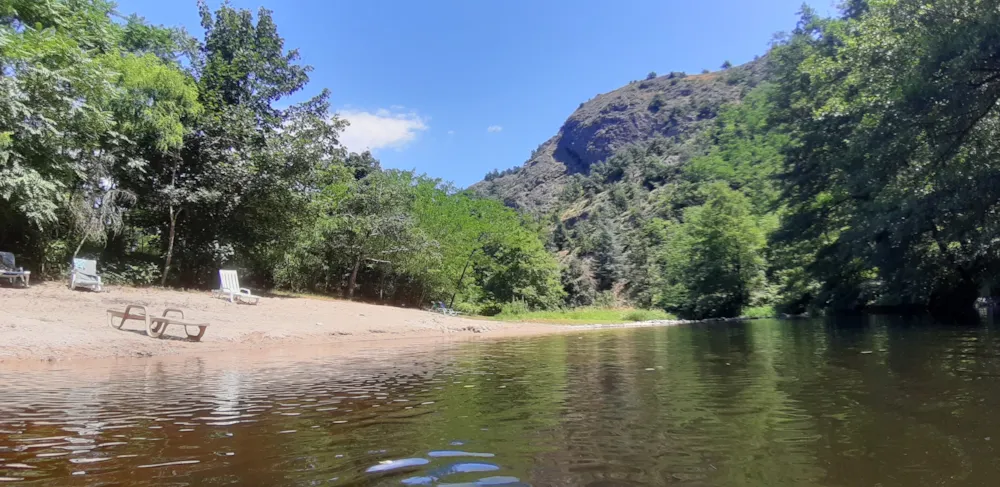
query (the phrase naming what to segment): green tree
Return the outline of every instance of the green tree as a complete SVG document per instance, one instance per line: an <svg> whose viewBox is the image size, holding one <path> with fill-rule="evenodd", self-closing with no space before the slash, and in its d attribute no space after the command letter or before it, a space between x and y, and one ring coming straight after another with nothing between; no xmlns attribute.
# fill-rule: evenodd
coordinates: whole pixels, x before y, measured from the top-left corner
<svg viewBox="0 0 1000 487"><path fill-rule="evenodd" d="M750 305L753 294L763 285L765 264L762 253L765 245L765 237L752 213L749 199L722 183L712 183L705 188L706 200L704 206L688 208L685 212L685 221L680 230L668 244L667 257L674 262L669 270L663 293L662 304L685 315L700 318L738 316L744 307Z"/></svg>
<svg viewBox="0 0 1000 487"><path fill-rule="evenodd" d="M597 291L603 291L612 289L615 283L623 278L625 270L625 252L617 231L609 221L603 221L598 226L598 231L595 241L594 255L595 259L594 277L597 281Z"/></svg>
<svg viewBox="0 0 1000 487"><path fill-rule="evenodd" d="M113 86L105 81L113 74L93 57L111 48L115 40L115 27L109 18L111 4L104 2L67 2L55 0L8 0L0 3L0 113L0 211L6 222L23 221L35 229L52 226L58 222L60 209L66 205L65 195L77 185L77 175L104 155L102 139L114 126L105 102L114 96Z"/></svg>
<svg viewBox="0 0 1000 487"><path fill-rule="evenodd" d="M1000 65L990 54L1000 46L995 26L1000 14L990 3L956 0L928 3L909 0L849 4L841 19L820 19L807 10L797 30L775 51L775 66L780 88L776 94L775 122L797 141L786 149L785 194L794 210L781 234L794 241L809 239L821 244L815 271L828 290L850 282L861 304L928 305L935 309L970 308L980 286L999 264L996 235L999 192L991 182L997 170L995 126L1000 120L996 107L1000 96L1000 84L994 75ZM843 269L853 269L854 278L844 279Z"/></svg>

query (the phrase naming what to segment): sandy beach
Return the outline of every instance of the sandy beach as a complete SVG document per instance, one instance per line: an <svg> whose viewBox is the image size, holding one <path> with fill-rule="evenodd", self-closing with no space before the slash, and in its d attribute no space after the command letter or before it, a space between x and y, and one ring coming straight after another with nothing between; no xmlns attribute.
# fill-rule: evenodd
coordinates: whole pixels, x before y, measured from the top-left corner
<svg viewBox="0 0 1000 487"><path fill-rule="evenodd" d="M243 349L250 350L300 344L343 344L347 346L378 341L393 346L420 341L463 340L480 338L532 335L563 332L575 327L532 323L507 323L446 316L434 312L337 300L299 297L262 297L258 305L234 304L211 296L210 292L109 286L99 293L81 290L71 291L60 281L33 285L30 289L0 287L0 362L31 360L57 361L90 358L135 357L207 353ZM121 330L109 326L106 312L109 308L123 310L127 304L144 305L150 314L159 315L167 308L181 308L188 319L212 324L200 342L187 341L182 328L170 327L161 339L147 337L142 321L129 321Z"/></svg>

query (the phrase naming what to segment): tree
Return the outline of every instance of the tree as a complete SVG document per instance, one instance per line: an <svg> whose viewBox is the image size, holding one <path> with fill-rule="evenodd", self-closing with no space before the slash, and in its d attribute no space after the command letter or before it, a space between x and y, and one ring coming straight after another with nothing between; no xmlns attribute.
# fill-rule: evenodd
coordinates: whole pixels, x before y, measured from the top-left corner
<svg viewBox="0 0 1000 487"><path fill-rule="evenodd" d="M104 101L114 96L112 86L104 81L113 73L93 58L114 43L114 25L108 17L112 5L105 2L81 2L10 0L0 4L0 112L0 212L23 220L36 230L54 226L58 221L58 212L66 203L65 195L76 186L78 167L87 166L91 155L101 153L103 136L112 128L113 123Z"/></svg>
<svg viewBox="0 0 1000 487"><path fill-rule="evenodd" d="M727 70L729 69L734 65L728 60L727 60L721 65L721 69L723 70Z"/></svg>
<svg viewBox="0 0 1000 487"><path fill-rule="evenodd" d="M129 206L136 202L136 195L128 191L114 188L109 188L86 194L81 192L74 196L69 209L71 221L80 240L72 256L75 259L85 242L89 240L99 243L104 243L110 234L117 234L125 227L124 216Z"/></svg>
<svg viewBox="0 0 1000 487"><path fill-rule="evenodd" d="M1000 48L1000 40L993 27L1000 17L992 4L959 0L928 3L908 0L886 2L852 2L841 20L820 19L807 10L797 30L776 49L774 60L779 84L774 121L797 141L786 149L785 194L794 209L781 234L793 240L812 239L821 243L820 258L814 268L830 290L843 269L854 269L858 278L839 281L860 283L863 304L928 305L933 309L970 308L981 284L998 268L997 211L1000 195L995 184L997 137L1000 63L988 53Z"/></svg>
<svg viewBox="0 0 1000 487"><path fill-rule="evenodd" d="M609 222L601 222L595 242L595 247L594 251L595 261L594 277L596 278L598 292L612 289L613 285L623 277L625 265L624 260L624 250L616 231Z"/></svg>
<svg viewBox="0 0 1000 487"><path fill-rule="evenodd" d="M346 193L332 195L338 217L329 223L333 226L327 236L328 244L341 249L350 260L350 272L347 284L347 297L353 299L359 271L366 261L391 263L396 256L416 251L414 241L415 223L409 212L413 197L409 174L397 172L373 172L362 179L348 183Z"/></svg>
<svg viewBox="0 0 1000 487"><path fill-rule="evenodd" d="M661 301L664 305L687 316L702 318L738 316L744 307L750 305L752 295L764 282L765 262L762 255L765 243L765 238L756 221L747 198L723 183L712 183L705 188L706 198L704 206L687 208L684 224L668 243L667 257L674 262L663 285Z"/></svg>
<svg viewBox="0 0 1000 487"><path fill-rule="evenodd" d="M280 218L284 211L303 207L306 201L291 194L307 184L317 160L306 161L283 150L302 151L295 148L290 135L277 133L286 124L296 124L294 117L320 119L327 116L326 92L304 103L284 110L273 107L273 103L301 89L307 83L309 68L295 64L299 56L295 50L287 51L268 10L260 9L256 17L247 10L237 10L224 3L213 15L204 2L198 2L205 36L200 54L191 62L198 79L198 99L205 112L188 120L191 129L181 150L151 157L139 196L164 235L164 261L163 284L168 281L176 250L182 253L186 280L196 280L235 255L238 246L251 261L257 249L273 244L284 235L290 234L288 227L276 223L295 223L295 218ZM328 148L331 135L327 133L315 143ZM336 131L341 125L334 119L332 126ZM174 247L179 238L182 244L180 250Z"/></svg>
<svg viewBox="0 0 1000 487"><path fill-rule="evenodd" d="M646 77L645 79L648 80L652 80L656 78L657 77L657 73L655 71L651 71Z"/></svg>
<svg viewBox="0 0 1000 487"><path fill-rule="evenodd" d="M658 93L652 99L648 106L649 111L656 113L664 106L667 104L666 99L662 95Z"/></svg>
<svg viewBox="0 0 1000 487"><path fill-rule="evenodd" d="M23 222L30 226L16 233L47 229L46 235L57 235L60 227L75 229L81 240L76 251L87 240L104 240L105 230L117 231L124 223L124 210L119 204L133 204L136 195L127 188L119 188L119 179L145 170L147 151L163 151L179 147L185 132L183 118L198 111L197 95L191 79L177 65L154 56L121 51L123 41L138 23L134 18L126 28L111 21L112 4L101 1L75 2L48 0L38 2L9 1L0 6L0 35L6 40L0 48L0 67L6 76L0 78L0 209L6 224Z"/></svg>

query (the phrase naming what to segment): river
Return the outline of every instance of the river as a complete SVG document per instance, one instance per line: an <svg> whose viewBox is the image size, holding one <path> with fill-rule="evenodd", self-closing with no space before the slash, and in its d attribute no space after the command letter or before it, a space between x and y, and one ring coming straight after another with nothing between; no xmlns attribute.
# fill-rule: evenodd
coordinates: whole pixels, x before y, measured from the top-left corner
<svg viewBox="0 0 1000 487"><path fill-rule="evenodd" d="M994 486L1000 479L1000 335L994 326L949 326L885 317L856 317L833 320L759 321L590 332L377 351L373 349L346 356L318 349L260 356L250 353L200 357L136 359L23 368L0 364L0 480L25 485L305 485L762 486Z"/></svg>

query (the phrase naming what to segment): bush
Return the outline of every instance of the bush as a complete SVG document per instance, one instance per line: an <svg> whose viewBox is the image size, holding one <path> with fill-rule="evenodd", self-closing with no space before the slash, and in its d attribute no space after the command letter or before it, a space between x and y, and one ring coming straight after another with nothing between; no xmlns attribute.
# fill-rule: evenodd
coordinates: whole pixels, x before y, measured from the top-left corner
<svg viewBox="0 0 1000 487"><path fill-rule="evenodd" d="M773 306L769 306L760 306L752 307L748 308L743 311L742 316L750 318L772 318L777 316L776 310Z"/></svg>
<svg viewBox="0 0 1000 487"><path fill-rule="evenodd" d="M625 313L624 320L632 322L639 322L656 320L667 319L671 319L671 317L664 312L657 310L638 309Z"/></svg>
<svg viewBox="0 0 1000 487"><path fill-rule="evenodd" d="M654 71L652 71L647 75L646 80L652 80L656 78L657 77L657 73Z"/></svg>
<svg viewBox="0 0 1000 487"><path fill-rule="evenodd" d="M660 94L656 94L648 106L649 111L655 113L659 111L662 107L666 105L666 99Z"/></svg>
<svg viewBox="0 0 1000 487"><path fill-rule="evenodd" d="M495 316L496 319L514 321L542 322L566 324L615 324L631 322L657 320L674 319L673 316L663 311L625 308L591 307L565 308L542 311L525 311L514 306Z"/></svg>
<svg viewBox="0 0 1000 487"><path fill-rule="evenodd" d="M501 310L499 314L502 316L516 316L526 314L531 311L527 304L523 301L517 300L507 303L505 303L500 306Z"/></svg>
<svg viewBox="0 0 1000 487"><path fill-rule="evenodd" d="M108 284L119 285L146 286L151 285L158 281L161 275L161 270L157 264L153 263L110 263L104 265L101 273L102 277L102 281Z"/></svg>
<svg viewBox="0 0 1000 487"><path fill-rule="evenodd" d="M70 253L69 246L65 240L61 239L55 239L45 243L39 276L48 279L62 279L69 273L69 257Z"/></svg>

